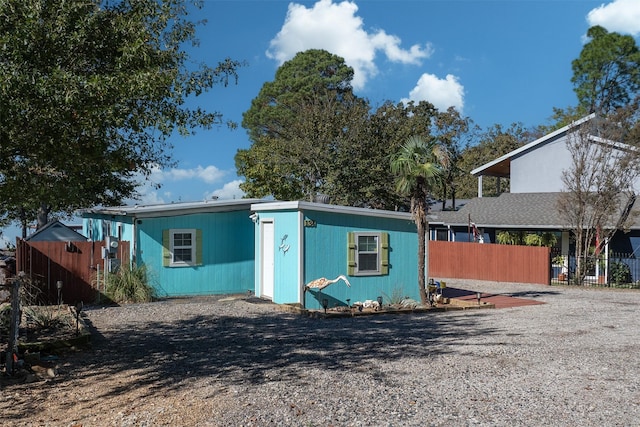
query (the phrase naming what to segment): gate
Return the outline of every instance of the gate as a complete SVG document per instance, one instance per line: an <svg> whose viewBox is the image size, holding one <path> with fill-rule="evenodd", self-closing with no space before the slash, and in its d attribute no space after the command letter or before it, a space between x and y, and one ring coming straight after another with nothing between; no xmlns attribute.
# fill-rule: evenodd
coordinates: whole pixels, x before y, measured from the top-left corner
<svg viewBox="0 0 640 427"><path fill-rule="evenodd" d="M101 241L93 242L80 241L72 242L46 241L37 241L31 242L19 239L16 246L16 272L25 272L25 277L41 291L42 304L56 304L60 302L67 304L75 304L81 301L85 303L95 303L104 289L101 278L104 277L105 261L102 256L102 248L106 246L106 242ZM129 256L129 242L119 242L118 247L113 255L123 263L128 262ZM61 302L59 299L57 282L63 282L60 292Z"/></svg>

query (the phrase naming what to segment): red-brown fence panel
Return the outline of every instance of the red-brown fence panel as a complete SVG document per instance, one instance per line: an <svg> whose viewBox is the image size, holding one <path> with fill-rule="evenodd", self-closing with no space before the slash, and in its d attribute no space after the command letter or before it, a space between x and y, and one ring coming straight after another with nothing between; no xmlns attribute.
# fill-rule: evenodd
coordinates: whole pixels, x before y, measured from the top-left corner
<svg viewBox="0 0 640 427"><path fill-rule="evenodd" d="M30 242L18 239L16 247L16 271L25 273L26 277L42 291L42 303L58 304L58 293L57 282L62 281L61 298L63 303L70 304L75 304L81 301L85 303L93 303L99 298L99 291L103 291L103 281L97 281L103 276L106 265L102 255L102 248L106 246L104 241L88 242L81 241L73 242L39 241ZM114 256L123 263L128 262L129 254L129 242L120 242Z"/></svg>
<svg viewBox="0 0 640 427"><path fill-rule="evenodd" d="M551 277L550 262L550 248L542 247L470 243L463 242L429 241L429 276L434 277L484 280L488 281L545 284L550 284Z"/></svg>

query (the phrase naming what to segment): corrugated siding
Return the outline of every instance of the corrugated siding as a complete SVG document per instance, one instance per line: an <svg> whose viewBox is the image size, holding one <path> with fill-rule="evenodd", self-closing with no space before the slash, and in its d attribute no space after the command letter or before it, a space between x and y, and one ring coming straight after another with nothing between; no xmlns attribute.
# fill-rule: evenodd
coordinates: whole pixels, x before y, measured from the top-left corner
<svg viewBox="0 0 640 427"><path fill-rule="evenodd" d="M436 278L453 278L483 280L501 282L531 283L538 284L550 284L551 274L549 266L550 254L550 248L524 246L455 242L429 241L429 276Z"/></svg>
<svg viewBox="0 0 640 427"><path fill-rule="evenodd" d="M347 276L352 286L348 287L341 281L326 288L321 292L329 296L334 303L345 304L347 297L352 303L369 299L374 300L379 296L399 294L419 300L417 276L417 237L415 224L409 220L388 219L311 211L306 211L305 218L316 222L315 227L304 227L305 240L304 279L305 283L321 277L332 279L340 275L347 275L347 238L349 232L366 231L389 233L389 274L378 276ZM320 308L320 304L313 295L307 292L306 304L307 308Z"/></svg>
<svg viewBox="0 0 640 427"><path fill-rule="evenodd" d="M243 211L188 215L160 218L145 218L138 222L138 262L146 264L153 277L155 285L160 295L177 296L238 293L244 293L254 288L254 227L248 211ZM202 229L202 265L190 267L162 267L162 232L167 229Z"/></svg>

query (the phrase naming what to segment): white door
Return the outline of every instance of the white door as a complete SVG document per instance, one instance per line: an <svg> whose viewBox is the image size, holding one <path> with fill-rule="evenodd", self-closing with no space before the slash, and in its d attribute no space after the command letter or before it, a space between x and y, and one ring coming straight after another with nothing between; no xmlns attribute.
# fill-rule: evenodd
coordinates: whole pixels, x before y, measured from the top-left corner
<svg viewBox="0 0 640 427"><path fill-rule="evenodd" d="M274 226L274 222L262 222L261 245L261 295L259 296L273 299L274 289L274 267L275 249Z"/></svg>

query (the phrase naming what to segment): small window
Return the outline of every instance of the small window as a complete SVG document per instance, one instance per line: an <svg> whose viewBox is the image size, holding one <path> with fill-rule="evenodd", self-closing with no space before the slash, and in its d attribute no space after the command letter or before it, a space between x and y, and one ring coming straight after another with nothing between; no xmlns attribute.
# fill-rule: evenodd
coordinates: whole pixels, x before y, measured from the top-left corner
<svg viewBox="0 0 640 427"><path fill-rule="evenodd" d="M357 235L357 271L361 273L377 273L379 270L379 235Z"/></svg>
<svg viewBox="0 0 640 427"><path fill-rule="evenodd" d="M354 232L348 234L348 250L349 254L348 258L348 271L349 275L361 276L370 275L383 275L388 274L388 233L378 232Z"/></svg>
<svg viewBox="0 0 640 427"><path fill-rule="evenodd" d="M198 235L195 229L171 229L173 230L166 230L165 238L169 241L165 241L163 245L165 249L164 258L164 265L176 267L185 266L191 266L199 264L197 261L197 249L199 246Z"/></svg>
<svg viewBox="0 0 640 427"><path fill-rule="evenodd" d="M449 239L449 234L448 229L443 229L439 228L435 230L436 232L435 240L440 241L448 241Z"/></svg>

